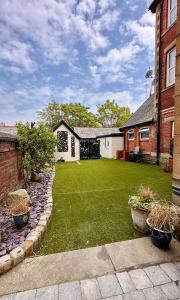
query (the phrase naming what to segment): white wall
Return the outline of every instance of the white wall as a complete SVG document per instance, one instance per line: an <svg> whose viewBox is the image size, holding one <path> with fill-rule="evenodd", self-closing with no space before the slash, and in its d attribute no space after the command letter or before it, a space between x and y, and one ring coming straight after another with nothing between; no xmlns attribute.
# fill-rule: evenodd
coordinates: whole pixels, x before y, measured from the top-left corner
<svg viewBox="0 0 180 300"><path fill-rule="evenodd" d="M116 158L116 151L119 150L123 150L124 148L124 138L122 137L104 137L97 139L100 140L100 153L102 157L107 158Z"/></svg>
<svg viewBox="0 0 180 300"><path fill-rule="evenodd" d="M79 139L78 139L72 134L64 124L61 124L54 132L55 137L57 138L57 132L60 131L67 131L68 133L68 152L58 152L57 148L57 146L54 154L55 158L55 161L58 161L61 157L66 161L76 161L80 159L80 144ZM75 157L72 157L71 154L71 137L73 137L74 136L75 138Z"/></svg>

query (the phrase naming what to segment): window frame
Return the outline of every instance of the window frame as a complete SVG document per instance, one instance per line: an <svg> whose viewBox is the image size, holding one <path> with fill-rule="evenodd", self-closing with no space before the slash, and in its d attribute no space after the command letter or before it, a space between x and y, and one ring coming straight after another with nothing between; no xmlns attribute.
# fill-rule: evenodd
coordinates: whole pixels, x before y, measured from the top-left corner
<svg viewBox="0 0 180 300"><path fill-rule="evenodd" d="M134 129L129 129L127 133L128 137L128 141L134 141ZM133 134L133 138L129 138L129 134Z"/></svg>
<svg viewBox="0 0 180 300"><path fill-rule="evenodd" d="M150 128L148 127L142 127L139 129L139 133L140 141L146 140L146 141L150 139ZM148 131L149 135L148 137L144 138L140 135L144 132L145 132Z"/></svg>
<svg viewBox="0 0 180 300"><path fill-rule="evenodd" d="M168 28L169 28L175 24L177 20L177 2L176 0L176 4L171 10L170 4L171 6L171 1L173 0L168 0ZM175 8L176 10L176 18L172 23L171 20L171 13Z"/></svg>
<svg viewBox="0 0 180 300"><path fill-rule="evenodd" d="M171 86L175 84L175 75L174 77L174 81L169 82L170 76L169 77L170 70L174 69L174 74L176 71L176 47L175 47L173 48L169 51L167 52L167 56L166 71L166 85L167 87ZM170 58L170 54L174 51L175 51L175 65L173 67L169 67Z"/></svg>

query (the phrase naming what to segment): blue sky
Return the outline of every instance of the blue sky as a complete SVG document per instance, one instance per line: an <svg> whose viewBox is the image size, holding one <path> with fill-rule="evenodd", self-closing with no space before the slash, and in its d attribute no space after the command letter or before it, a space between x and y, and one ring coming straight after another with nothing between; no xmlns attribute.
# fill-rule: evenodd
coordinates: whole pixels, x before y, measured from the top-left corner
<svg viewBox="0 0 180 300"><path fill-rule="evenodd" d="M17 121L32 121L37 119L36 112L44 107L53 99L60 103L76 101L86 104L95 113L96 105L102 103L107 99L114 99L121 105L128 105L133 112L146 98L146 87L145 74L149 67L154 67L154 16L147 10L150 0L29 0L7 0L1 2L0 17L0 121L12 124Z"/></svg>

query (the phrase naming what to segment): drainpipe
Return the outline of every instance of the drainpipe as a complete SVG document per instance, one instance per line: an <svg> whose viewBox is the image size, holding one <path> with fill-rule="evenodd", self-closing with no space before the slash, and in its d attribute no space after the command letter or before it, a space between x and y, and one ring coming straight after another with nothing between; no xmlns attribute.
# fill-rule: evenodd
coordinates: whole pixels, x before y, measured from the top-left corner
<svg viewBox="0 0 180 300"><path fill-rule="evenodd" d="M158 60L159 58L158 78L158 86L157 109L157 151L156 164L159 165L160 163L160 146L161 132L160 134L161 126L161 113L160 115L161 107L160 99L161 91L161 38L162 22L161 18L162 14L162 8L163 4L161 2L160 7L160 11L159 30L159 55Z"/></svg>

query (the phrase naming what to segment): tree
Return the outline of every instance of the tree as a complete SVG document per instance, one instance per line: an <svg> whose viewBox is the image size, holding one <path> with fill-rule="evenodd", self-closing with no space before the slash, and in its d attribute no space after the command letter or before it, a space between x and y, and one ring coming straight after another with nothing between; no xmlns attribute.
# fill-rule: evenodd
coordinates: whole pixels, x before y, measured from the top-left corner
<svg viewBox="0 0 180 300"><path fill-rule="evenodd" d="M24 124L22 123L18 123L16 124L18 131L17 139L18 141L18 146L21 151L23 159L23 165L26 175L26 179L35 172L39 172L46 164L52 164L54 156L54 153L57 142L54 136L52 131L45 125L41 123L37 126L33 126L31 127L29 123Z"/></svg>
<svg viewBox="0 0 180 300"><path fill-rule="evenodd" d="M63 119L68 122L69 126L74 127L95 127L99 125L96 117L92 112L88 111L89 109L89 107L79 103L69 103L65 104L61 104L61 109L63 113Z"/></svg>
<svg viewBox="0 0 180 300"><path fill-rule="evenodd" d="M99 126L96 116L91 112L89 111L89 107L79 103L71 103L59 104L55 101L54 100L50 102L48 106L41 111L38 112L41 121L42 121L46 124L52 128L56 126L61 119L63 119L67 122L69 126L74 127L94 127Z"/></svg>
<svg viewBox="0 0 180 300"><path fill-rule="evenodd" d="M130 109L127 107L122 107L118 105L115 101L116 100L106 100L106 102L104 104L100 105L97 106L97 117L99 121L103 126L104 127L116 127L120 126L131 117Z"/></svg>
<svg viewBox="0 0 180 300"><path fill-rule="evenodd" d="M47 107L45 107L42 111L38 111L38 113L40 120L46 124L51 128L55 127L62 118L63 117L61 108L59 104L54 100L52 100Z"/></svg>

